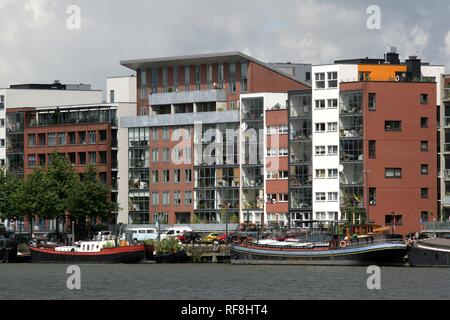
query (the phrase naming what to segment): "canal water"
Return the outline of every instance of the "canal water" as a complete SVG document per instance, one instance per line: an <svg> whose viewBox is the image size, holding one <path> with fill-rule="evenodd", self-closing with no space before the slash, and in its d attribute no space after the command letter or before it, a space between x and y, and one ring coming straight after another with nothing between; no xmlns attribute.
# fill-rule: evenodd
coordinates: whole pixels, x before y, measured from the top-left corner
<svg viewBox="0 0 450 320"><path fill-rule="evenodd" d="M450 299L450 269L426 268L381 268L381 290L369 290L367 286L368 277L367 268L359 267L274 266L236 266L228 264L184 264L170 265L166 264L112 265L81 265L81 290L71 290L67 289L67 265L55 264L0 264L0 299L131 299L208 300L212 299L251 300L273 299L278 300L351 299Z"/></svg>

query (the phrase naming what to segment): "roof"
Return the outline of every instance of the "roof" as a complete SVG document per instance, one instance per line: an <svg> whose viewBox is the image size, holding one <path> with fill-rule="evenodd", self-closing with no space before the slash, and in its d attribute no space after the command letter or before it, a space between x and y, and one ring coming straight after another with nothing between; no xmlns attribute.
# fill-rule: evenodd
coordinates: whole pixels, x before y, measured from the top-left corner
<svg viewBox="0 0 450 320"><path fill-rule="evenodd" d="M290 79L307 86L310 87L311 85L305 82L300 81L287 73L277 69L259 60L238 51L232 51L230 52L212 53L164 57L147 59L124 60L120 62L120 64L135 71L143 67L149 68L150 67L163 67L177 65L185 65L206 64L219 63L224 62L225 58L229 62L233 63L237 62L248 61L258 64Z"/></svg>

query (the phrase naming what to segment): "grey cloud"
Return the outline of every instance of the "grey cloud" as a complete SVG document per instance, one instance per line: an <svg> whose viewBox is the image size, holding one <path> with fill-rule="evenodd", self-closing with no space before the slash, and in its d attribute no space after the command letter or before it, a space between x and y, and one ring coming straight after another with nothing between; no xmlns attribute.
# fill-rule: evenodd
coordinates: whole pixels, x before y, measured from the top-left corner
<svg viewBox="0 0 450 320"><path fill-rule="evenodd" d="M391 45L397 46L403 57L417 53L429 62L450 66L450 41L446 38L450 29L449 19L450 7L439 0L424 1L344 0L289 0L279 1L257 0L168 0L164 1L148 0L121 1L115 0L0 0L0 15L6 18L0 19L0 87L22 82L47 82L57 79L67 82L77 82L92 83L95 88L103 89L105 77L132 73L119 65L119 61L126 59L218 51L241 50L265 61L284 61L318 63L326 63L336 59L370 56L375 57L382 55L386 46ZM383 25L381 30L367 30L366 25L366 8L372 4L380 5ZM82 17L82 30L72 32L66 28L67 8L71 4L80 6Z"/></svg>

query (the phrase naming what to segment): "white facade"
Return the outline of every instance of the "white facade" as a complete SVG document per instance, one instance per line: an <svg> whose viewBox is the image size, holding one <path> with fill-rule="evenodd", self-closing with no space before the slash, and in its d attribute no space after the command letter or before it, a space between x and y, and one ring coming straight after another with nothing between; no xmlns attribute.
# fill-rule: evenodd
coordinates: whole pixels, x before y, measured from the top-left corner
<svg viewBox="0 0 450 320"><path fill-rule="evenodd" d="M334 220L337 212L340 220L340 184L339 179L340 165L339 148L340 150L339 117L339 108L340 102L339 98L340 86L340 81L352 81L358 77L358 66L349 64L336 64L332 65L313 66L312 71L312 101L313 161L313 189L312 193L313 207L313 220ZM337 176L331 174L330 169L334 174L337 169ZM333 150L338 152L331 152Z"/></svg>
<svg viewBox="0 0 450 320"><path fill-rule="evenodd" d="M6 160L6 113L7 109L18 108L24 108L47 107L72 105L93 104L97 104L102 102L102 91L86 90L65 90L25 89L13 89L7 88L5 89L0 89L0 100L3 100L3 108L0 109L0 164L4 164Z"/></svg>
<svg viewBox="0 0 450 320"><path fill-rule="evenodd" d="M129 211L128 208L129 189L128 180L128 128L121 127L121 117L133 117L137 116L136 96L136 77L132 76L127 77L123 77L107 78L107 99L108 103L112 103L117 105L117 115L119 122L117 137L118 141L118 196L117 201L119 206L119 210L117 219L117 223L127 224ZM113 91L113 97L110 96Z"/></svg>

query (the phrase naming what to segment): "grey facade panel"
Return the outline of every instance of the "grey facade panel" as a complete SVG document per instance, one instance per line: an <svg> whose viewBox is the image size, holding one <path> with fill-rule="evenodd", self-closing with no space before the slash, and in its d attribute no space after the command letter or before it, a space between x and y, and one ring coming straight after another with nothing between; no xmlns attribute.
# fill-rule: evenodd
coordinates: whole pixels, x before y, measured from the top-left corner
<svg viewBox="0 0 450 320"><path fill-rule="evenodd" d="M199 90L197 91L187 91L164 93L158 93L149 95L149 104L153 106L158 105L180 104L189 103L214 102L226 102L226 94L225 90Z"/></svg>
<svg viewBox="0 0 450 320"><path fill-rule="evenodd" d="M215 112L190 113L172 114L168 114L152 116L124 117L120 118L120 126L123 128L146 127L169 126L175 126L192 125L196 122L200 122L203 124L212 124L219 123L240 122L240 111L227 111L219 112Z"/></svg>

